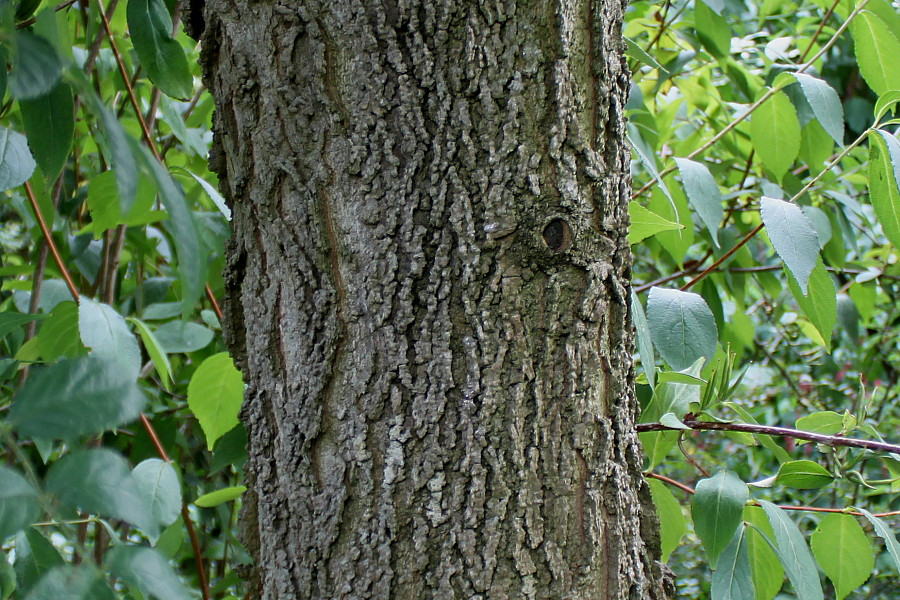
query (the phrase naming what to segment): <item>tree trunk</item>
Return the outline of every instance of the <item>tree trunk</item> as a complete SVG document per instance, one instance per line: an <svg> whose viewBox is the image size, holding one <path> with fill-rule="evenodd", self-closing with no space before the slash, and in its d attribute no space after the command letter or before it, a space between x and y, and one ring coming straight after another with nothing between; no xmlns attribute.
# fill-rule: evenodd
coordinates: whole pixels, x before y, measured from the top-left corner
<svg viewBox="0 0 900 600"><path fill-rule="evenodd" d="M235 215L226 276L226 338L248 385L242 419L250 436L242 539L256 562L250 573L255 597L266 599L653 599L665 597L654 524L647 507L634 419L626 204L630 191L623 111L628 82L621 41L622 4L617 0L433 0L211 1L193 8L189 23L202 36L205 79L216 100L212 165Z"/></svg>

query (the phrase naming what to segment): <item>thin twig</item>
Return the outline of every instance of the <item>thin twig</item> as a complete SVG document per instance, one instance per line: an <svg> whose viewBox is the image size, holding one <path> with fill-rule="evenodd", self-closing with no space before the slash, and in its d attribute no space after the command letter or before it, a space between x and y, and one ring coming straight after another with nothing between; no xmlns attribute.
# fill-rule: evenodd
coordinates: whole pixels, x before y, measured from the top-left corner
<svg viewBox="0 0 900 600"><path fill-rule="evenodd" d="M843 436L820 434L782 427L739 423L729 423L701 421L694 419L682 419L682 423L689 428L695 430L709 430L732 431L792 438L820 443L830 446L854 447L877 451L900 454L900 445L877 441L843 437ZM665 431L671 430L682 431L682 429L655 422L635 425L638 432Z"/></svg>

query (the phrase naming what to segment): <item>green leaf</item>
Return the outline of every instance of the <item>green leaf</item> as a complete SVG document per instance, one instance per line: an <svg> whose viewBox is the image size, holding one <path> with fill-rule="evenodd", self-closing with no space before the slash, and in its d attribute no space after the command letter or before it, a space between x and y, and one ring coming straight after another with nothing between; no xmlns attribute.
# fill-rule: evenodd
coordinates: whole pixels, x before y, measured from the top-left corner
<svg viewBox="0 0 900 600"><path fill-rule="evenodd" d="M717 340L717 331L713 314L702 297L694 293L653 287L649 293L647 308L647 319L654 346L666 362L675 370L680 371L689 367L701 357L708 359L712 357L715 351Z"/></svg>
<svg viewBox="0 0 900 600"><path fill-rule="evenodd" d="M625 39L626 47L625 51L626 55L647 65L659 70L661 75L667 76L670 75L668 71L658 63L655 59L636 43L632 40L626 37Z"/></svg>
<svg viewBox="0 0 900 600"><path fill-rule="evenodd" d="M818 239L812 222L796 204L763 196L760 203L761 207L760 213L768 236L773 246L797 280L803 293L806 295L808 280L816 264L819 253Z"/></svg>
<svg viewBox="0 0 900 600"><path fill-rule="evenodd" d="M776 479L777 483L798 489L817 489L825 486L831 483L834 478L825 468L815 462L807 460L799 460L783 463L780 467Z"/></svg>
<svg viewBox="0 0 900 600"><path fill-rule="evenodd" d="M896 114L896 106L900 101L900 90L891 90L879 96L876 102L874 109L875 122L877 123L881 121L882 117L889 111Z"/></svg>
<svg viewBox="0 0 900 600"><path fill-rule="evenodd" d="M748 532L742 524L735 533L731 541L723 551L718 562L718 566L713 573L711 587L711 597L720 600L754 600L755 594L749 558L749 550L747 542Z"/></svg>
<svg viewBox="0 0 900 600"><path fill-rule="evenodd" d="M43 535L33 528L28 528L16 536L15 546L16 552L14 565L21 593L25 593L47 572L53 568L63 564L63 559L56 549Z"/></svg>
<svg viewBox="0 0 900 600"><path fill-rule="evenodd" d="M705 165L685 158L674 158L681 175L684 188L686 195L710 233L715 245L719 246L717 235L724 216L724 212L721 205L721 197L718 186L708 169Z"/></svg>
<svg viewBox="0 0 900 600"><path fill-rule="evenodd" d="M40 511L37 501L37 492L25 478L15 471L5 466L0 466L0 542L31 524L38 515Z"/></svg>
<svg viewBox="0 0 900 600"><path fill-rule="evenodd" d="M773 440L771 436L756 433L756 437L763 446L772 452L780 463L789 461L791 457L786 451ZM756 425L759 424L748 411L739 405L733 402L726 402L722 404L736 412L744 422Z"/></svg>
<svg viewBox="0 0 900 600"><path fill-rule="evenodd" d="M754 111L751 117L750 128L752 145L764 164L780 181L793 163L799 152L801 143L800 124L794 106L782 91L777 91Z"/></svg>
<svg viewBox="0 0 900 600"><path fill-rule="evenodd" d="M755 591L755 600L772 600L781 588L784 580L784 572L777 555L770 544L774 534L763 510L756 506L745 506L743 520L752 526L748 527L747 536L748 554Z"/></svg>
<svg viewBox="0 0 900 600"><path fill-rule="evenodd" d="M73 301L65 301L56 305L51 314L44 322L37 337L38 350L43 360L47 362L54 362L61 358L74 358L85 355L87 351L80 341L78 322L78 307Z"/></svg>
<svg viewBox="0 0 900 600"><path fill-rule="evenodd" d="M126 11L128 26L135 51L150 80L165 94L180 99L187 99L192 94L193 82L188 63L181 45L171 37L173 25L163 0L129 0Z"/></svg>
<svg viewBox="0 0 900 600"><path fill-rule="evenodd" d="M116 174L112 171L105 171L92 178L88 186L87 202L91 215L93 235L95 239L99 239L106 230L111 229L121 224L130 225L137 225L146 223L149 218L165 217L163 212L150 212L156 197L155 185L144 176L139 176L137 182L137 188L127 214L123 215Z"/></svg>
<svg viewBox="0 0 900 600"><path fill-rule="evenodd" d="M823 600L824 596L816 567L814 561L799 529L783 510L769 502L760 500L759 503L765 512L774 533L775 541L774 548L788 577L792 584L799 600Z"/></svg>
<svg viewBox="0 0 900 600"><path fill-rule="evenodd" d="M220 489L203 495L195 500L194 504L200 507L211 508L238 498L246 491L246 487L242 485Z"/></svg>
<svg viewBox="0 0 900 600"><path fill-rule="evenodd" d="M867 580L874 569L874 561L873 552L866 536L855 517L845 514L830 514L824 517L811 537L812 552L821 568L834 585L836 600L841 600Z"/></svg>
<svg viewBox="0 0 900 600"><path fill-rule="evenodd" d="M650 211L642 206L637 201L631 201L628 206L630 222L628 237L628 242L632 245L663 231L682 229L683 225L670 221L659 215Z"/></svg>
<svg viewBox="0 0 900 600"><path fill-rule="evenodd" d="M130 322L134 323L141 338L145 348L161 380L163 387L168 390L172 381L172 370L170 362L164 350L147 324L140 320L135 318L128 318Z"/></svg>
<svg viewBox="0 0 900 600"><path fill-rule="evenodd" d="M120 545L111 549L107 554L106 565L113 574L141 590L144 594L153 596L161 600L192 600L192 596L181 582L166 560L157 552L151 548L124 545Z"/></svg>
<svg viewBox="0 0 900 600"><path fill-rule="evenodd" d="M116 116L97 96L90 82L81 72L76 70L72 72L71 81L76 85L79 96L89 107L100 123L103 135L102 140L106 145L106 151L116 178L118 197L120 204L120 214L127 215L131 208L137 188L138 174L138 165L129 142L129 138Z"/></svg>
<svg viewBox="0 0 900 600"><path fill-rule="evenodd" d="M837 318L837 306L836 289L832 278L819 257L809 278L807 293L804 295L795 281L792 277L788 277L788 284L792 294L803 312L821 335L827 351L831 351L831 337Z"/></svg>
<svg viewBox="0 0 900 600"><path fill-rule="evenodd" d="M797 80L804 95L822 127L839 146L843 144L844 130L844 123L843 110L839 96L832 87L822 80L803 73L792 73L793 77Z"/></svg>
<svg viewBox="0 0 900 600"><path fill-rule="evenodd" d="M74 130L73 97L70 85L59 83L46 95L30 100L23 100L19 103L30 148L45 177L50 181L55 180L65 164L72 146Z"/></svg>
<svg viewBox="0 0 900 600"><path fill-rule="evenodd" d="M174 321L165 324L156 329L155 336L161 347L166 353L188 353L204 348L210 344L214 337L214 333L207 328L196 323L181 321Z"/></svg>
<svg viewBox="0 0 900 600"><path fill-rule="evenodd" d="M82 296L78 309L79 328L83 344L92 349L92 354L104 354L109 363L114 364L130 378L137 378L141 365L141 357L137 342L122 316L110 306Z"/></svg>
<svg viewBox="0 0 900 600"><path fill-rule="evenodd" d="M45 319L47 315L35 314L27 314L8 312L0 312L0 340L3 340L9 333L22 326L32 321Z"/></svg>
<svg viewBox="0 0 900 600"><path fill-rule="evenodd" d="M157 184L159 194L169 216L168 227L174 239L178 260L178 270L182 291L182 315L185 319L189 317L202 294L207 275L206 256L201 252L202 246L199 230L193 214L185 200L182 190L164 167L151 156L145 148L135 145L135 150L143 162L144 166Z"/></svg>
<svg viewBox="0 0 900 600"><path fill-rule="evenodd" d="M650 333L645 314L639 298L632 288L631 296L632 318L635 328L635 335L642 368L647 378L649 384L651 388L655 387L655 376L656 372L654 352Z"/></svg>
<svg viewBox="0 0 900 600"><path fill-rule="evenodd" d="M711 478L701 480L696 487L696 492L692 498L691 508L695 530L703 545L712 568L716 570L719 557L731 540L741 521L742 511L749 494L746 484L731 472L721 471Z"/></svg>
<svg viewBox="0 0 900 600"><path fill-rule="evenodd" d="M796 420L795 428L804 431L826 435L832 435L840 432L843 428L843 422L844 416L833 411L819 411L800 418Z"/></svg>
<svg viewBox="0 0 900 600"><path fill-rule="evenodd" d="M855 46L856 58L860 73L872 90L879 96L891 90L900 90L900 72L896 68L896 60L900 53L900 41L882 20L872 12L863 9L851 23L850 28Z"/></svg>
<svg viewBox="0 0 900 600"><path fill-rule="evenodd" d="M20 134L0 126L0 192L20 186L31 177L36 165L29 150L26 138Z"/></svg>
<svg viewBox="0 0 900 600"><path fill-rule="evenodd" d="M714 12L705 2L694 2L694 22L698 37L705 48L715 57L720 59L730 55L731 31L724 17Z"/></svg>
<svg viewBox="0 0 900 600"><path fill-rule="evenodd" d="M875 210L876 215L886 237L896 248L900 248L900 142L890 134L881 130L877 130L869 136L869 189L871 202Z"/></svg>
<svg viewBox="0 0 900 600"><path fill-rule="evenodd" d="M197 418L206 437L208 449L212 450L216 440L238 424L238 414L243 398L243 382L240 372L236 369L227 353L220 353L207 358L194 372L188 387L188 406Z"/></svg>
<svg viewBox="0 0 900 600"><path fill-rule="evenodd" d="M17 584L15 571L13 567L5 558L0 559L0 600L8 600L16 590Z"/></svg>
<svg viewBox="0 0 900 600"><path fill-rule="evenodd" d="M656 511L659 518L662 556L662 561L667 562L672 551L676 548L687 531L685 519L680 506L666 485L655 479L647 479Z"/></svg>
<svg viewBox="0 0 900 600"><path fill-rule="evenodd" d="M44 439L70 439L84 434L104 432L134 420L140 414L146 399L134 380L106 356L92 354L82 358L66 360L41 368L34 368L23 386L15 396L9 418L12 425L22 436Z"/></svg>
<svg viewBox="0 0 900 600"><path fill-rule="evenodd" d="M19 100L34 98L47 94L55 85L61 72L62 67L56 52L50 43L25 29L15 31L13 42L12 65L9 75L9 87L10 95Z"/></svg>
<svg viewBox="0 0 900 600"><path fill-rule="evenodd" d="M115 595L109 587L102 574L92 566L82 565L77 566L69 565L62 565L54 568L38 581L25 598L25 600L115 600Z"/></svg>
<svg viewBox="0 0 900 600"><path fill-rule="evenodd" d="M188 172L198 183L203 189L219 210L228 222L232 220L232 211L228 206L224 198L213 185L197 175L191 172ZM630 204L629 207L629 215L630 211Z"/></svg>
<svg viewBox="0 0 900 600"><path fill-rule="evenodd" d="M149 522L153 524L152 528L153 534L147 532L152 544L158 539L158 531L175 522L180 515L182 499L179 481L174 468L167 462L157 459L147 459L136 466L131 473L140 494L149 504Z"/></svg>
<svg viewBox="0 0 900 600"><path fill-rule="evenodd" d="M158 535L158 526L152 519L147 501L136 483L124 458L114 451L103 448L74 451L60 459L51 466L46 479L47 490L56 496L62 505L85 512L124 520L154 535Z"/></svg>
<svg viewBox="0 0 900 600"><path fill-rule="evenodd" d="M856 507L869 521L872 525L876 535L883 539L889 554L892 558L896 569L900 574L900 544L888 525L885 524L883 520L877 517L864 508Z"/></svg>

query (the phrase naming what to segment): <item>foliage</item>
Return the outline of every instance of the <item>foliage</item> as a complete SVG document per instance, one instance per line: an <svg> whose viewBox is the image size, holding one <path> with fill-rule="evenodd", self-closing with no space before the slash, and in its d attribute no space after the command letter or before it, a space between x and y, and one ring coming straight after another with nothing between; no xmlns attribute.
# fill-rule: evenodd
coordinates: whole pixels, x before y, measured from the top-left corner
<svg viewBox="0 0 900 600"><path fill-rule="evenodd" d="M633 310L640 361L637 392L644 405L639 427L653 499L660 515L663 553L676 573L680 596L747 599L822 598L830 586L835 597L884 597L900 583L900 547L892 530L900 481L900 448L885 440L898 432L897 261L900 242L900 146L894 112L900 100L900 76L891 61L900 55L900 13L887 1L718 0L654 3L640 0L629 5L624 29L634 81L628 111L635 180L630 239L635 253ZM0 101L0 186L2 201L0 319L0 429L7 466L0 467L0 528L6 560L0 560L0 598L237 598L243 591L234 568L250 560L233 536L246 437L236 420L243 386L221 340L217 302L230 215L206 166L212 104L198 80L198 47L178 30L180 2L145 0L50 4L21 0L0 6Z"/></svg>
<svg viewBox="0 0 900 600"><path fill-rule="evenodd" d="M635 256L634 310L641 370L637 391L644 407L638 426L661 525L663 548L675 573L680 596L769 600L775 597L822 598L830 585L834 597L886 598L900 581L896 540L890 530L897 517L896 493L900 488L900 447L883 441L897 433L897 298L900 203L900 146L894 112L900 99L900 81L891 62L900 53L900 12L886 0L824 2L699 0L693 2L631 3L625 20L634 85L629 102L629 138L634 150L635 191L630 212L643 222L664 224L631 239Z"/></svg>

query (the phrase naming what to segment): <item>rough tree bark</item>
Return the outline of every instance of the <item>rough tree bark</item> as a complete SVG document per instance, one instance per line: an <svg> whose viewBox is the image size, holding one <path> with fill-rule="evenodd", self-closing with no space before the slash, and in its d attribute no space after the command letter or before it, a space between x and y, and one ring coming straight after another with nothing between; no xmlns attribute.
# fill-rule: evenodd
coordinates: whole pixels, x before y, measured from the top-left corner
<svg viewBox="0 0 900 600"><path fill-rule="evenodd" d="M621 0L388 0L256 1L208 0L194 3L186 23L202 40L205 80L216 100L212 165L235 215L226 276L226 338L248 385L242 416L250 441L242 525L244 542L256 561L250 575L256 598L448 599L452 598L653 599L666 597L654 524L647 509L634 421L626 206L630 187L622 110L629 81L621 53Z"/></svg>

